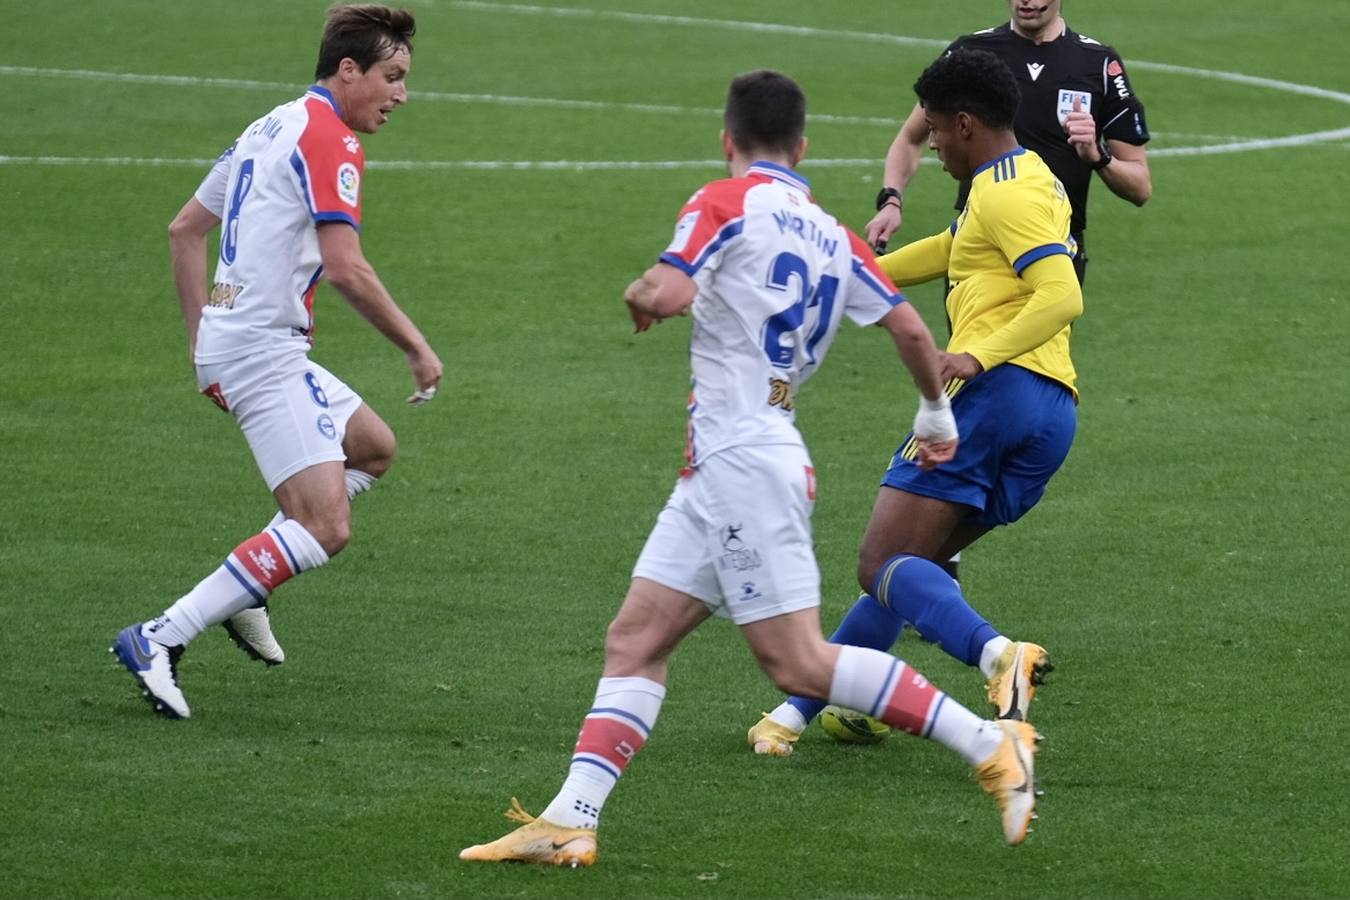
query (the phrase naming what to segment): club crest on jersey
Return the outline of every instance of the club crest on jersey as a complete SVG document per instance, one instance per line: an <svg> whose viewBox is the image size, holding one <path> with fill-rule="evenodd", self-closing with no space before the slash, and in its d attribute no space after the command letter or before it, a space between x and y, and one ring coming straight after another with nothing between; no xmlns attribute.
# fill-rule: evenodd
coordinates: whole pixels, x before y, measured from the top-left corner
<svg viewBox="0 0 1350 900"><path fill-rule="evenodd" d="M358 202L360 177L356 166L351 163L344 163L338 167L336 185L339 198L349 206L356 207Z"/></svg>
<svg viewBox="0 0 1350 900"><path fill-rule="evenodd" d="M1057 108L1058 118L1061 124L1065 122L1069 113L1073 111L1075 99L1080 102L1080 112L1091 113L1092 95L1088 92L1061 89L1058 93Z"/></svg>

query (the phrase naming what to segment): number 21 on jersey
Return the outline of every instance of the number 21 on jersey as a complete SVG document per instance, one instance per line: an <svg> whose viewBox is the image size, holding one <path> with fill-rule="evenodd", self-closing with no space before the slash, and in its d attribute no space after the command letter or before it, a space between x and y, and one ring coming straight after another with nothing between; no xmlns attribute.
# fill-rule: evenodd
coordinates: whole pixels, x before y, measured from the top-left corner
<svg viewBox="0 0 1350 900"><path fill-rule="evenodd" d="M784 252L777 255L770 264L766 286L784 292L789 290L791 277L795 275L798 283L798 299L791 306L767 319L763 331L763 347L771 365L780 368L792 367L800 333L808 334L805 344L806 366L816 363L814 348L829 329L839 280L832 276L822 276L818 284L811 285L809 267L806 261L796 253Z"/></svg>

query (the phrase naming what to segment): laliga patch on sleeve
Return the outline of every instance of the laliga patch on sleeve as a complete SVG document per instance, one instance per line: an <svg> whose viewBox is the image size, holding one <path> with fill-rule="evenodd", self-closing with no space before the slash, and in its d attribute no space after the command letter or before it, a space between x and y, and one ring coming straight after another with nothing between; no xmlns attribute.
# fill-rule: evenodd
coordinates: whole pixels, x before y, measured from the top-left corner
<svg viewBox="0 0 1350 900"><path fill-rule="evenodd" d="M337 169L337 192L340 199L349 206L356 207L358 203L360 175L356 167L353 163L343 163Z"/></svg>
<svg viewBox="0 0 1350 900"><path fill-rule="evenodd" d="M1107 76L1114 77L1122 74L1124 70L1121 64L1118 60L1113 59L1108 63L1107 70Z"/></svg>
<svg viewBox="0 0 1350 900"><path fill-rule="evenodd" d="M665 252L677 254L685 249L691 237L700 215L700 211L692 211L681 217L676 226L674 235L670 244Z"/></svg>
<svg viewBox="0 0 1350 900"><path fill-rule="evenodd" d="M1081 112L1091 113L1092 95L1088 92L1062 89L1058 91L1057 110L1058 118L1061 124L1065 122L1069 113L1073 111L1075 100L1079 102Z"/></svg>

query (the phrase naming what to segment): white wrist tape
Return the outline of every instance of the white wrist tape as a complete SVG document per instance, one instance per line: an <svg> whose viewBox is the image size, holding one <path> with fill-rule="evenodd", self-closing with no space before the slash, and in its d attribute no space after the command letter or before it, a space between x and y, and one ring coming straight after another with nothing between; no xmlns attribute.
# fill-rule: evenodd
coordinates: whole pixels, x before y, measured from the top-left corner
<svg viewBox="0 0 1350 900"><path fill-rule="evenodd" d="M950 401L946 394L942 392L937 399L931 401L921 397L919 409L914 419L913 432L917 439L936 442L954 440L958 438L958 432L955 420L951 412Z"/></svg>

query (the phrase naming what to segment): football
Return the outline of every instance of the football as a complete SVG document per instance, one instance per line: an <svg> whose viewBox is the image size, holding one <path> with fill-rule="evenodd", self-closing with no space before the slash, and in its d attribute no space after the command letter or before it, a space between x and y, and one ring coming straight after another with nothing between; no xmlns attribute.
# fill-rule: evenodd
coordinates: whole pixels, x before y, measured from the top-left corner
<svg viewBox="0 0 1350 900"><path fill-rule="evenodd" d="M820 714L819 721L824 731L837 741L858 744L874 744L883 741L891 732L891 727L876 719L860 712L837 706L831 705L825 707Z"/></svg>

